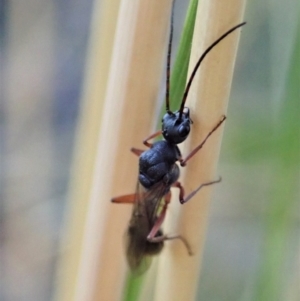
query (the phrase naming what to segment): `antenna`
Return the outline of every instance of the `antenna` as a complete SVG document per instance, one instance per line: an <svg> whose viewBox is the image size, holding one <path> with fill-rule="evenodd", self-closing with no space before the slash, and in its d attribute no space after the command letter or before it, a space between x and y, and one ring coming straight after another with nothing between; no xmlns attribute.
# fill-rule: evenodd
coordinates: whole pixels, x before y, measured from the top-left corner
<svg viewBox="0 0 300 301"><path fill-rule="evenodd" d="M181 119L181 118L186 100L192 83L196 73L201 63L204 59L207 54L221 41L227 36L234 31L239 28L246 24L246 21L235 26L226 32L213 43L206 49L199 59L194 68L192 72L188 82L186 86L185 90L181 104L179 112L179 119Z"/></svg>
<svg viewBox="0 0 300 301"><path fill-rule="evenodd" d="M170 71L171 59L172 45L174 21L174 4L175 0L174 0L172 4L171 17L170 26L170 30L168 48L167 59L166 78L166 110L168 114L172 114L172 112L170 110Z"/></svg>

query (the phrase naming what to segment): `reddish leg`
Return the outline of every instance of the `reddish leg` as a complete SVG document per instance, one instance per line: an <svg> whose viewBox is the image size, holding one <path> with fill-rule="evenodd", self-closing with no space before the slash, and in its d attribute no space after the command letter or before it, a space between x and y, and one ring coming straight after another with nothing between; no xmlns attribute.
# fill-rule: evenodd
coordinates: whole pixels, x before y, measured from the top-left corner
<svg viewBox="0 0 300 301"><path fill-rule="evenodd" d="M145 139L143 140L143 144L150 148L152 147L152 143L149 143L148 140L150 140L160 135L161 135L162 131L160 130L152 134ZM133 147L132 149L131 147L131 151L138 156L139 156L145 151L143 150L137 149Z"/></svg>
<svg viewBox="0 0 300 301"><path fill-rule="evenodd" d="M130 149L132 153L133 152L135 155L139 156L145 151L143 150L137 149L133 147L133 148Z"/></svg>
<svg viewBox="0 0 300 301"><path fill-rule="evenodd" d="M217 183L221 182L221 176L219 179L214 181L208 182L202 184L188 195L185 198L184 193L185 195L184 189L180 182L176 182L171 186L178 188L180 192L179 193L179 200L181 204L183 204L190 200L199 190L205 186L209 186L214 184Z"/></svg>
<svg viewBox="0 0 300 301"><path fill-rule="evenodd" d="M161 135L162 131L160 130L152 134L145 139L143 140L143 144L150 148L151 146L152 148L152 143L149 143L148 140L150 140L160 135Z"/></svg>
<svg viewBox="0 0 300 301"><path fill-rule="evenodd" d="M206 142L209 137L217 130L226 119L226 117L224 114L221 119L216 126L212 129L201 143L193 150L191 152L185 159L180 159L180 164L181 166L185 166L188 160L190 160L203 146Z"/></svg>
<svg viewBox="0 0 300 301"><path fill-rule="evenodd" d="M171 196L171 192L169 192L165 197L165 203L163 208L155 223L148 236L147 235L147 240L150 242L154 243L158 243L166 240L179 239L181 240L187 249L189 255L193 254L189 245L185 238L180 235L175 235L169 236L167 235L155 236L159 230L165 218L166 213L169 202L170 204Z"/></svg>
<svg viewBox="0 0 300 301"><path fill-rule="evenodd" d="M134 203L136 198L136 194L135 193L133 194L125 195L117 197L111 199L111 202L115 203L132 204Z"/></svg>
<svg viewBox="0 0 300 301"><path fill-rule="evenodd" d="M155 239L155 236L159 230L165 218L167 208L169 203L170 203L171 197L171 192L169 192L165 197L165 203L161 212L151 230L147 237L148 240L152 242L153 239Z"/></svg>

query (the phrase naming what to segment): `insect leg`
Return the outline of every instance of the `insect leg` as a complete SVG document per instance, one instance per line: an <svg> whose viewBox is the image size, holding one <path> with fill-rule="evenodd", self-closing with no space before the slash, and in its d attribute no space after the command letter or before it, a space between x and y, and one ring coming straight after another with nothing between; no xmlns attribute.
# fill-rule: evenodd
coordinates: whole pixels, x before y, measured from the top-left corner
<svg viewBox="0 0 300 301"><path fill-rule="evenodd" d="M163 208L152 229L147 237L148 242L157 243L167 240L180 239L183 243L185 246L187 250L189 255L193 255L190 246L185 238L180 235L173 235L171 236L167 235L155 236L159 230L165 218L167 208L169 203L170 203L171 197L171 192L169 192L165 197L165 203Z"/></svg>
<svg viewBox="0 0 300 301"><path fill-rule="evenodd" d="M133 194L125 195L113 198L111 200L112 203L119 203L128 204L132 204L134 203L136 198L136 194L135 193Z"/></svg>
<svg viewBox="0 0 300 301"><path fill-rule="evenodd" d="M188 252L188 253L191 257L193 254L192 250L188 242L183 236L179 235L171 235L173 236L163 235L164 239L162 240L167 240L180 239L186 248Z"/></svg>
<svg viewBox="0 0 300 301"><path fill-rule="evenodd" d="M133 147L132 149L131 147L131 153L132 151L135 155L139 156L145 151L143 150L137 149Z"/></svg>
<svg viewBox="0 0 300 301"><path fill-rule="evenodd" d="M158 243L167 240L180 239L186 248L189 255L192 256L193 254L192 250L188 242L183 236L179 235L173 235L171 236L167 235L163 235L161 236L155 237L151 239L147 238L149 242Z"/></svg>
<svg viewBox="0 0 300 301"><path fill-rule="evenodd" d="M204 183L203 183L197 188L188 195L185 198L184 193L185 195L184 189L180 182L176 182L171 186L176 187L180 190L179 195L179 200L181 204L183 204L190 200L199 190L205 186L209 186L214 184L217 183L221 182L221 177L217 180Z"/></svg>
<svg viewBox="0 0 300 301"><path fill-rule="evenodd" d="M226 117L224 114L221 119L215 127L210 131L202 142L193 150L190 153L185 159L180 159L180 164L181 166L185 166L188 160L192 158L203 146L207 140L221 125L226 119Z"/></svg>
<svg viewBox="0 0 300 301"><path fill-rule="evenodd" d="M150 136L143 140L143 144L149 147L153 146L152 145L152 144L147 141L153 138L154 138L162 133L162 131L160 130L156 132L151 135ZM131 151L138 156L140 156L144 151L145 150L141 150L133 147L132 146Z"/></svg>
<svg viewBox="0 0 300 301"><path fill-rule="evenodd" d="M147 138L143 140L143 144L149 147L153 146L152 145L152 143L149 143L148 140L152 139L160 135L161 135L162 131L160 130L156 132L147 137Z"/></svg>
<svg viewBox="0 0 300 301"><path fill-rule="evenodd" d="M152 228L150 232L147 237L147 240L151 242L157 242L155 239L160 237L155 237L155 236L159 230L165 218L167 208L169 203L170 203L171 197L171 192L168 192L166 196L165 197L165 203L161 211Z"/></svg>

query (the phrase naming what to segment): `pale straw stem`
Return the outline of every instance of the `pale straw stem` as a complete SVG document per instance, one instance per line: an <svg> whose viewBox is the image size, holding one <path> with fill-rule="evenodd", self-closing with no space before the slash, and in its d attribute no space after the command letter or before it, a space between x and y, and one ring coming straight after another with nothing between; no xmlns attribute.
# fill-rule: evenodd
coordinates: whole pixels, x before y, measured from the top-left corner
<svg viewBox="0 0 300 301"><path fill-rule="evenodd" d="M169 24L171 1L125 0L121 2L106 91L101 124L96 126L97 138L96 153L93 172L89 169L82 181L87 181L88 189L82 198L86 197L88 202L86 212L84 229L79 227L79 231L84 232L79 237L79 242L73 245L79 246L79 259L74 265L74 275L68 275L76 280L75 287L71 286L68 295L73 296L70 300L84 301L97 300L120 300L122 293L126 268L124 246L124 233L128 224L131 206L111 204L110 199L114 196L131 193L135 190L138 172L138 158L129 151L132 146L143 148L141 142L149 133L153 118L153 114L162 71ZM89 79L94 81L101 80L96 71L93 78ZM100 54L94 52L90 54L98 60ZM89 120L87 115L84 119ZM93 88L90 93L93 94Z"/></svg>
<svg viewBox="0 0 300 301"><path fill-rule="evenodd" d="M173 301L194 300L199 280L200 268L206 229L211 192L213 186L204 188L185 205L179 205L177 192L174 196L165 227L165 233L177 233L183 235L191 245L194 255L190 257L180 241L167 242L166 247L159 259L159 268L158 272L156 296L155 300ZM201 142L206 135L218 122L223 114L226 114L238 43L241 30L237 30L214 48L204 61L193 84L186 105L191 108L193 122L191 135L182 151L184 155ZM245 0L237 0L222 1L217 0L204 0L199 2L190 65L190 72L203 51L226 31L243 20ZM196 156L189 161L181 179L187 193L204 183L218 178L217 165L224 125L209 138L203 149ZM230 115L228 119L230 123Z"/></svg>

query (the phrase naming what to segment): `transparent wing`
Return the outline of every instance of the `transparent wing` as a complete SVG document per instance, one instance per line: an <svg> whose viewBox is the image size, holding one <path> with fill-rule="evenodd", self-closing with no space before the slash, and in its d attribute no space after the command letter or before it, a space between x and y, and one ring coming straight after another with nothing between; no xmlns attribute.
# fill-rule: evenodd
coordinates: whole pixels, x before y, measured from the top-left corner
<svg viewBox="0 0 300 301"><path fill-rule="evenodd" d="M146 239L151 230L156 220L163 197L166 191L166 187L163 182L159 182L149 190L147 190L139 183L137 184L136 197L130 222L127 234L127 261L132 271L136 274L140 274L146 271L150 265L151 259L148 257L159 253L163 247L163 243L151 243Z"/></svg>
<svg viewBox="0 0 300 301"><path fill-rule="evenodd" d="M149 224L150 230L155 222L160 206L163 202L163 198L167 191L167 187L162 180L154 185L151 189L147 190L138 182L136 192L136 197L133 209L134 214L141 214L147 219Z"/></svg>

